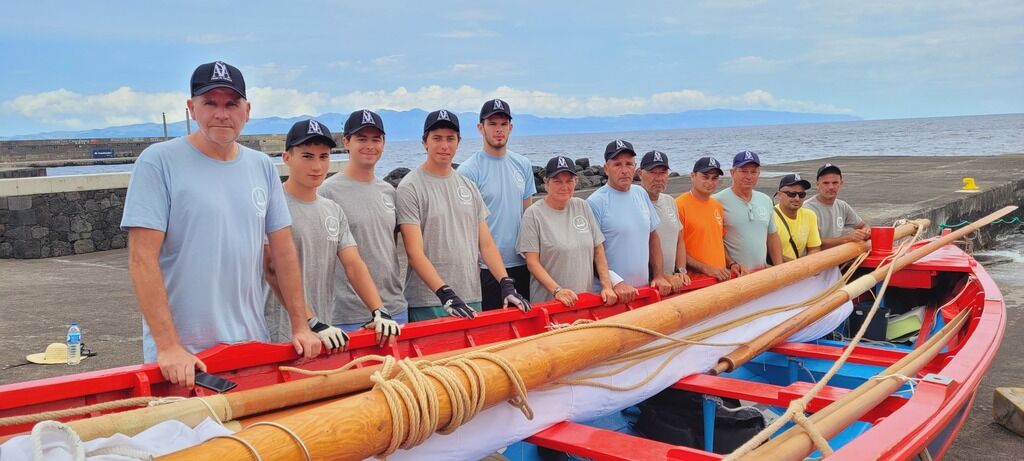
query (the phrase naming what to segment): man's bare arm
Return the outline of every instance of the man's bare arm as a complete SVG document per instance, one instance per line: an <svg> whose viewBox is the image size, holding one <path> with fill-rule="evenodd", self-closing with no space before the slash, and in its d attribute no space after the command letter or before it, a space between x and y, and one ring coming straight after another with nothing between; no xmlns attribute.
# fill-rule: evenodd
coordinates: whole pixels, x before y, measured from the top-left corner
<svg viewBox="0 0 1024 461"><path fill-rule="evenodd" d="M147 228L135 227L129 229L129 270L139 307L154 339L157 351L157 362L165 379L175 384L191 388L194 384L195 369L206 370L205 364L184 348L180 341L170 310L167 293L159 263L159 255L165 236L164 232Z"/></svg>

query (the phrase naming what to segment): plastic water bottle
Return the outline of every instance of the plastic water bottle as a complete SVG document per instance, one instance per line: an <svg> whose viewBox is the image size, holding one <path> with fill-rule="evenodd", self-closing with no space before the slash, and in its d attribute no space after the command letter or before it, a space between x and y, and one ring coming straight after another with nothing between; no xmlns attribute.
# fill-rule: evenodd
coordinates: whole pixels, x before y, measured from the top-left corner
<svg viewBox="0 0 1024 461"><path fill-rule="evenodd" d="M67 362L68 365L78 365L81 359L81 332L77 322L72 322L67 332L66 341L68 351Z"/></svg>

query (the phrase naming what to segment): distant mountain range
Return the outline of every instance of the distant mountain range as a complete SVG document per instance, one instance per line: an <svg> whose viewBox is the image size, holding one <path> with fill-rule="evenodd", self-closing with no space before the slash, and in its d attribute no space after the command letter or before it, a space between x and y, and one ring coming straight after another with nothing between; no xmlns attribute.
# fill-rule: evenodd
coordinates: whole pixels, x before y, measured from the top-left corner
<svg viewBox="0 0 1024 461"><path fill-rule="evenodd" d="M670 129L792 124L855 121L861 118L848 115L786 112L777 111L713 109L663 114L635 114L615 116L598 116L575 118L562 118L542 117L526 114L516 114L514 120L516 135L538 135L665 130ZM77 131L58 131L14 136L0 139L9 140L151 137L163 136L163 126L157 122ZM389 140L419 139L422 134L422 125L427 112L419 109L405 111L382 110L378 112L384 121ZM270 117L250 120L243 134L285 134L295 122L310 117L301 116L290 118ZM475 127L479 114L472 112L457 113L463 127L463 136L470 138L479 137ZM314 118L324 123L333 131L340 132L348 114L326 113ZM169 136L182 136L186 131L184 122L168 124Z"/></svg>

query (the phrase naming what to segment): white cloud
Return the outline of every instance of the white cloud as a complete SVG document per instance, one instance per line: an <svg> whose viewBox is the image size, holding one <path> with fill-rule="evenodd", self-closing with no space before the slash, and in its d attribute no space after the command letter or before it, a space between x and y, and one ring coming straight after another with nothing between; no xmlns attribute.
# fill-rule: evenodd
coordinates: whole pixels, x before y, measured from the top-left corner
<svg viewBox="0 0 1024 461"><path fill-rule="evenodd" d="M656 93L646 97L617 97L597 96L585 97L565 96L543 91L520 89L504 86L488 91L465 85L456 88L433 85L411 91L403 86L391 91L359 91L331 98L331 106L347 109L362 107L378 109L407 110L416 108L430 110L442 107L460 111L475 110L481 101L493 98L500 98L515 102L517 111L536 115L576 117L594 115L618 115L632 113L667 113L698 109L722 108L779 110L800 112L851 113L849 109L827 104L779 98L764 90L753 90L740 95L720 96L709 94L696 90L684 90Z"/></svg>
<svg viewBox="0 0 1024 461"><path fill-rule="evenodd" d="M492 98L501 98L510 101L518 112L544 116L575 117L617 115L635 113L666 113L715 108L779 110L784 111L830 113L851 113L847 109L828 104L779 98L766 91L759 89L736 95L715 95L692 89L655 93L648 96L623 97L607 96L567 96L545 91L515 88L504 86L486 90L466 85L451 87L432 85L413 90L401 86L393 90L359 91L338 95L316 92L303 92L292 88L250 87L247 92L252 106L252 117L260 118L272 116L291 117L302 115L317 115L332 111L341 112L358 108L401 110L446 108L459 111L472 111L478 109L480 102ZM108 93L84 95L63 89L21 96L0 103L0 111L64 128L89 128L161 121L161 112L167 112L169 121L180 121L188 94L176 92L138 92L129 87L122 87Z"/></svg>
<svg viewBox="0 0 1024 461"><path fill-rule="evenodd" d="M107 93L94 95L84 95L61 88L56 90L21 96L0 103L0 110L22 116L29 119L71 128L110 126L161 121L161 112L167 112L169 121L183 120L185 104L188 95L183 92L162 92L150 93L138 92L126 86Z"/></svg>
<svg viewBox="0 0 1024 461"><path fill-rule="evenodd" d="M758 56L743 56L725 62L720 65L721 69L726 72L740 74L765 73L775 72L781 70L785 65L784 61L768 59Z"/></svg>
<svg viewBox="0 0 1024 461"><path fill-rule="evenodd" d="M454 73L466 72L475 71L480 68L480 64L470 63L458 63L451 66L451 71Z"/></svg>

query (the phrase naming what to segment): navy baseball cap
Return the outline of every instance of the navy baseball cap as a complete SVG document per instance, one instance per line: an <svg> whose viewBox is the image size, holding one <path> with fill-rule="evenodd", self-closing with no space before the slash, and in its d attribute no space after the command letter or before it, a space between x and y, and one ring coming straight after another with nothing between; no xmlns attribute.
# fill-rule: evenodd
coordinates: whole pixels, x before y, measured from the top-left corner
<svg viewBox="0 0 1024 461"><path fill-rule="evenodd" d="M244 79L240 71L235 67L222 61L216 61L198 66L194 71L191 78L191 96L193 97L201 95L216 88L229 88L237 92L243 99L246 98L246 92Z"/></svg>
<svg viewBox="0 0 1024 461"><path fill-rule="evenodd" d="M739 153L734 156L733 165L734 168L741 167L748 164L753 163L759 166L761 165L758 154L754 152L750 151L744 151Z"/></svg>
<svg viewBox="0 0 1024 461"><path fill-rule="evenodd" d="M508 103L500 99L493 99L484 103L480 112L480 120L481 122L494 115L498 114L502 114L506 116L511 120L512 116Z"/></svg>
<svg viewBox="0 0 1024 461"><path fill-rule="evenodd" d="M668 158L666 154L656 150L645 153L640 162L640 168L646 171L650 171L658 166L662 166L669 168Z"/></svg>
<svg viewBox="0 0 1024 461"><path fill-rule="evenodd" d="M779 184L779 190L783 187L794 185L798 185L802 186L805 190L809 190L811 188L811 184L797 173L798 174L788 174L782 177Z"/></svg>
<svg viewBox="0 0 1024 461"><path fill-rule="evenodd" d="M631 143L620 139L617 139L607 144L604 154L604 159L607 161L613 159L620 153L627 152L631 154L635 157L636 153Z"/></svg>
<svg viewBox="0 0 1024 461"><path fill-rule="evenodd" d="M835 165L830 163L826 163L821 167L817 170L816 180L820 178L823 174L833 173L837 174L842 178L842 173L839 167Z"/></svg>
<svg viewBox="0 0 1024 461"><path fill-rule="evenodd" d="M337 146L332 134L325 124L319 122L313 119L309 119L296 122L289 131L286 138L285 147L286 150L299 145L305 144L315 139L333 148Z"/></svg>
<svg viewBox="0 0 1024 461"><path fill-rule="evenodd" d="M442 109L429 113L424 124L424 134L425 134L432 130L442 128L450 128L460 133L460 131L458 118L454 112Z"/></svg>
<svg viewBox="0 0 1024 461"><path fill-rule="evenodd" d="M385 134L383 121L379 115L372 111L368 110L358 110L351 113L344 125L343 132L344 136L350 136L363 129L370 127L378 129L383 134Z"/></svg>
<svg viewBox="0 0 1024 461"><path fill-rule="evenodd" d="M700 157L695 163L692 171L696 173L704 173L712 170L717 171L719 175L724 175L724 173L719 162L713 157Z"/></svg>
<svg viewBox="0 0 1024 461"><path fill-rule="evenodd" d="M575 162L566 156L557 156L552 158L548 161L545 169L546 173L545 176L549 178L553 177L563 172L569 172L574 175L578 175L575 169Z"/></svg>

